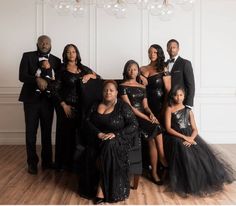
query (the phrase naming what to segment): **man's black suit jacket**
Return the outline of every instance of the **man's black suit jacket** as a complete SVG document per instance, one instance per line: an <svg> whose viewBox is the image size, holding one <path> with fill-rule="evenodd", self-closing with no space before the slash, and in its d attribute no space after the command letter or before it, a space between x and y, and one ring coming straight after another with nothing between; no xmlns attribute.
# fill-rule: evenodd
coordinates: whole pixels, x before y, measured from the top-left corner
<svg viewBox="0 0 236 206"><path fill-rule="evenodd" d="M193 69L190 61L187 60L180 57L179 57L176 59L171 71L171 85L172 89L177 84L182 86L185 88L186 92L184 104L186 105L193 106L194 101L195 89L195 82L194 78Z"/></svg>
<svg viewBox="0 0 236 206"><path fill-rule="evenodd" d="M35 89L37 85L36 80L35 74L39 66L38 62L38 52L36 51L31 51L33 52L28 52L24 53L22 58L21 61L19 71L19 80L24 83L22 87L21 92L18 100L26 103L33 103L38 101L39 96L36 94ZM56 74L58 72L61 66L61 60L57 57L51 54L49 56L49 62L51 66L51 68L53 68Z"/></svg>

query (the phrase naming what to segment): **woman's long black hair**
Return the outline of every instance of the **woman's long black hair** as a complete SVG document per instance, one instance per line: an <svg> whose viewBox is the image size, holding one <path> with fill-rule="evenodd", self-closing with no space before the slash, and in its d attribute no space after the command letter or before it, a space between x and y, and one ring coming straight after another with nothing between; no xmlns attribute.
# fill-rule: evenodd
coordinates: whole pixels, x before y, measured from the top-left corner
<svg viewBox="0 0 236 206"><path fill-rule="evenodd" d="M151 45L149 49L152 48L156 49L157 51L157 55L158 55L157 59L156 68L157 72L163 72L166 65L165 64L165 55L163 50L161 46L156 44L152 44L154 45Z"/></svg>
<svg viewBox="0 0 236 206"><path fill-rule="evenodd" d="M69 61L68 60L67 56L67 52L70 47L73 47L75 49L76 53L76 65L80 68L82 64L81 63L81 58L80 53L77 47L73 44L67 44L64 49L63 52L62 56L64 65L65 65L65 67L67 66Z"/></svg>

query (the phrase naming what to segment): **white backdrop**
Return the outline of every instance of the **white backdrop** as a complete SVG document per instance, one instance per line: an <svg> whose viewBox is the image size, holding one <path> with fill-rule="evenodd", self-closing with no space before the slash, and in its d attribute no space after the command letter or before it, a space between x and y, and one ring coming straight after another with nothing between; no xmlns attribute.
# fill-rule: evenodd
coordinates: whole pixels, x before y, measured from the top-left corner
<svg viewBox="0 0 236 206"><path fill-rule="evenodd" d="M175 18L167 22L162 22L156 16L151 16L145 11L137 10L134 5L130 5L128 16L124 19L117 19L108 15L101 9L90 6L89 11L84 17L60 16L51 7L42 4L35 0L0 0L0 23L1 27L0 38L0 133L0 144L24 144L24 126L23 105L17 101L21 85L18 79L19 64L23 52L35 50L37 37L42 34L48 34L52 39L52 53L60 57L64 47L67 43L73 43L77 45L80 51L83 63L89 66L104 78L121 78L124 64L128 59L135 59L141 65L148 64L147 50L151 44L156 43L162 46L166 51L166 43L171 37L180 41L180 55L192 61L194 69L196 85L196 91L194 111L200 134L204 139L211 143L236 143L236 128L235 124L236 110L236 69L234 65L236 42L235 38L236 34L236 0L197 0L193 11L186 12L177 7Z"/></svg>

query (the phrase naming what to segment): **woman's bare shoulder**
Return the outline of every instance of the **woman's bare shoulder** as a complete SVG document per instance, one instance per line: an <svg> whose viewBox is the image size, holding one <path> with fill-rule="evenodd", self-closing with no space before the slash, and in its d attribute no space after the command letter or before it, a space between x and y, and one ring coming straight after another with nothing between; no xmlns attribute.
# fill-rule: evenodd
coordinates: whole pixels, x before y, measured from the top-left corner
<svg viewBox="0 0 236 206"><path fill-rule="evenodd" d="M173 109L173 107L169 106L166 108L166 112L168 112L172 113Z"/></svg>
<svg viewBox="0 0 236 206"><path fill-rule="evenodd" d="M119 84L121 86L127 86L127 81L125 81Z"/></svg>
<svg viewBox="0 0 236 206"><path fill-rule="evenodd" d="M121 86L133 87L137 87L146 88L145 86L137 82L132 83L126 82L124 82L119 85Z"/></svg>
<svg viewBox="0 0 236 206"><path fill-rule="evenodd" d="M148 65L146 66L144 66L140 67L141 74L145 77L148 77L149 75L149 69Z"/></svg>
<svg viewBox="0 0 236 206"><path fill-rule="evenodd" d="M138 83L137 82L137 87L140 87L145 89L147 87L145 85Z"/></svg>
<svg viewBox="0 0 236 206"><path fill-rule="evenodd" d="M141 72L147 71L148 69L148 65L144 66L141 66L140 68Z"/></svg>

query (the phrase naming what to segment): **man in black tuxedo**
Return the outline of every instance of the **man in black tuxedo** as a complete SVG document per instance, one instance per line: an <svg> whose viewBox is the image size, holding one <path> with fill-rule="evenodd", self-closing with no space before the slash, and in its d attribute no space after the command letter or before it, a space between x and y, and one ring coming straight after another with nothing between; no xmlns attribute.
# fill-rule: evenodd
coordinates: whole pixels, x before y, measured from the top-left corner
<svg viewBox="0 0 236 206"><path fill-rule="evenodd" d="M194 78L193 69L190 61L187 60L182 58L178 55L179 49L179 43L176 39L172 39L168 41L167 46L167 51L170 57L170 58L167 62L167 66L171 75L171 85L172 89L176 85L181 85L185 88L186 92L186 94L184 104L188 107L192 108L194 103L195 87L195 82Z"/></svg>
<svg viewBox="0 0 236 206"><path fill-rule="evenodd" d="M52 168L52 151L51 134L54 110L54 106L51 99L46 94L45 90L48 86L48 82L46 80L36 76L36 72L39 67L39 58L44 56L48 58L51 66L55 71L55 72L59 71L61 60L54 55L50 54L51 48L51 40L47 35L43 35L38 38L37 45L37 51L28 52L24 53L20 63L19 74L19 80L24 83L20 94L19 101L23 102L24 104L25 123L26 129L26 147L27 153L28 173L33 174L38 174L37 166L39 159L36 152L36 139L38 126L40 121L41 133L41 140L42 148L41 152L42 168L44 169L48 169ZM42 91L39 95L35 90L36 86Z"/></svg>

